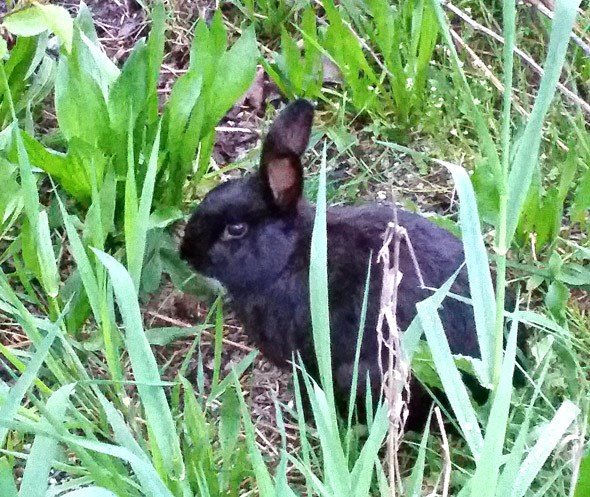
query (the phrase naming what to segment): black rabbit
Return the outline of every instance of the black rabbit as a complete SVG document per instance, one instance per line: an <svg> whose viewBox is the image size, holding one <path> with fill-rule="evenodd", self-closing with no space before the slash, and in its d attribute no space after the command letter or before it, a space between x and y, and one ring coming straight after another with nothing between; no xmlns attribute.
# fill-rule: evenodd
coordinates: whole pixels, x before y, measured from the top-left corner
<svg viewBox="0 0 590 497"><path fill-rule="evenodd" d="M257 174L223 183L209 192L188 223L181 247L181 254L197 272L216 279L223 284L232 298L233 308L249 334L266 356L279 365L290 360L294 351L298 351L311 374L318 376L312 337L309 301L309 276L310 246L315 208L303 198L303 169L300 158L308 146L314 111L312 105L304 100L297 100L286 107L275 120L263 144L260 167ZM377 358L378 352L376 329L382 279L382 266L377 264L377 254L383 243L383 234L393 215L392 206L369 204L355 207L330 207L327 212L329 299L334 380L337 397L345 400L349 396L368 261L372 251L372 266L367 315L361 352L359 388L364 386L367 372L377 395L381 384ZM426 286L440 287L464 261L462 242L452 234L418 215L398 209L398 222L408 231ZM480 356L471 306L447 297L441 310L441 318L453 353L474 357ZM421 288L407 245L402 242L398 267L403 274L398 293L397 321L401 330L405 330L416 313L416 303L433 294ZM413 385L408 428L419 426L428 410L423 391ZM469 296L467 275L463 269L451 290L463 296Z"/></svg>

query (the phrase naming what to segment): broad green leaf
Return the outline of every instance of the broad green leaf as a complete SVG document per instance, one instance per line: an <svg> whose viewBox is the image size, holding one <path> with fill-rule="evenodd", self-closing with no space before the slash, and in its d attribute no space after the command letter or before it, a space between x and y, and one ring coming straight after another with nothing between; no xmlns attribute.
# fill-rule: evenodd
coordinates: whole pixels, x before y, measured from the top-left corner
<svg viewBox="0 0 590 497"><path fill-rule="evenodd" d="M557 320L562 321L565 317L565 312L570 293L569 289L560 281L555 280L551 283L545 296L545 304L551 313Z"/></svg>
<svg viewBox="0 0 590 497"><path fill-rule="evenodd" d="M225 52L227 48L227 35L222 16L220 11L216 11L210 24L201 19L195 27L194 37L189 56L189 66L190 70L195 70L199 72L203 78L206 86L210 86L215 76L215 68Z"/></svg>
<svg viewBox="0 0 590 497"><path fill-rule="evenodd" d="M135 126L135 122L140 114L145 111L148 95L148 80L149 76L148 67L148 50L143 40L140 40L134 47L129 57L126 61L119 76L112 85L109 92L108 107L111 126L111 130L115 133L114 137L121 145L117 151L121 160L125 157L126 143L125 136L129 127L129 119L133 124L133 130Z"/></svg>
<svg viewBox="0 0 590 497"><path fill-rule="evenodd" d="M146 336L150 344L153 345L165 346L178 339L197 334L207 326L202 326L200 327L166 327L152 328L146 331Z"/></svg>
<svg viewBox="0 0 590 497"><path fill-rule="evenodd" d="M149 229L165 228L184 217L183 212L179 209L175 207L164 207L166 208L156 209L150 216Z"/></svg>
<svg viewBox="0 0 590 497"><path fill-rule="evenodd" d="M80 4L77 17L75 18L74 23L75 28L79 29L87 38L90 42L97 46L99 45L99 42L91 12L85 3L82 1Z"/></svg>
<svg viewBox="0 0 590 497"><path fill-rule="evenodd" d="M32 171L31 165L24 145L20 131L18 128L18 123L14 122L12 125L13 137L17 147L19 170L23 196L25 213L30 224L32 233L33 233L36 240L38 229L38 221L40 205L37 190L37 183Z"/></svg>
<svg viewBox="0 0 590 497"><path fill-rule="evenodd" d="M162 1L158 0L154 5L151 14L151 29L147 44L148 56L148 76L147 87L149 94L149 103L148 118L150 123L155 122L158 118L158 108L159 102L157 88L161 65L164 55L165 35L166 29L165 20L166 12Z"/></svg>
<svg viewBox="0 0 590 497"><path fill-rule="evenodd" d="M73 21L67 10L63 6L38 4L37 3L26 8L15 11L4 18L3 24L9 31L18 36L34 36L48 30L56 34L63 42L68 52L72 49Z"/></svg>
<svg viewBox="0 0 590 497"><path fill-rule="evenodd" d="M219 442L221 447L223 462L222 472L226 473L229 472L232 457L239 439L241 422L241 416L239 398L234 388L227 388L223 395L220 414L219 427Z"/></svg>
<svg viewBox="0 0 590 497"><path fill-rule="evenodd" d="M146 238L144 262L142 267L141 284L142 291L148 294L156 292L160 286L162 280L163 266L163 262L161 256L161 248L164 241L164 236L163 229L148 229Z"/></svg>
<svg viewBox="0 0 590 497"><path fill-rule="evenodd" d="M19 9L3 18L3 26L14 35L26 37L31 37L40 34L48 29L47 23L44 15L41 9L37 5L33 5L24 9Z"/></svg>
<svg viewBox="0 0 590 497"><path fill-rule="evenodd" d="M113 166L108 164L104 175L102 184L99 193L99 198L101 217L102 229L101 231L104 238L114 230L115 222L115 214L117 199L117 180Z"/></svg>
<svg viewBox="0 0 590 497"><path fill-rule="evenodd" d="M582 223L586 221L590 207L590 166L580 179L574 195L574 200L571 207L570 216L573 222L578 222Z"/></svg>
<svg viewBox="0 0 590 497"><path fill-rule="evenodd" d="M109 129L108 112L104 94L95 80L85 70L78 67L65 57L60 57L56 79L55 96L56 111L60 129L68 141L75 137L79 138L93 146L99 145L103 137L107 138Z"/></svg>
<svg viewBox="0 0 590 497"><path fill-rule="evenodd" d="M570 286L576 287L590 286L590 267L571 262L563 265L560 272L556 276L557 279Z"/></svg>
<svg viewBox="0 0 590 497"><path fill-rule="evenodd" d="M536 251L541 251L544 245L553 241L558 234L561 227L563 208L563 201L559 200L559 195L557 187L550 187L546 194L540 201L540 205L532 212L525 212L524 215L528 216L532 214L534 219L532 229L527 231L536 233L535 242Z"/></svg>
<svg viewBox="0 0 590 497"><path fill-rule="evenodd" d="M22 253L22 259L27 270L32 272L39 281L42 279L38 253L36 249L37 243L37 239L36 234L27 218L22 219L20 238Z"/></svg>
<svg viewBox="0 0 590 497"><path fill-rule="evenodd" d="M105 101L108 100L108 91L113 82L119 77L120 70L110 58L106 54L102 48L94 43L81 30L75 29L74 33L72 54L70 60L77 65L84 74L93 79L101 90Z"/></svg>
<svg viewBox="0 0 590 497"><path fill-rule="evenodd" d="M72 47L73 27L73 20L67 10L62 6L47 4L36 4L44 16L49 30L56 34L64 44L68 52L70 52Z"/></svg>
<svg viewBox="0 0 590 497"><path fill-rule="evenodd" d="M222 56L217 67L211 89L211 93L208 102L207 117L209 126L215 126L241 95L243 95L250 86L254 78L259 54L253 28L246 28L241 36L234 44L229 51Z"/></svg>
<svg viewBox="0 0 590 497"><path fill-rule="evenodd" d="M76 139L71 140L67 155L57 152L45 147L34 138L22 130L21 134L31 164L43 170L57 180L64 189L75 198L81 201L87 200L90 196L91 191L85 164L92 164L92 157L88 155L91 150L96 153L98 158L101 152ZM95 162L97 169L105 159L101 158Z"/></svg>
<svg viewBox="0 0 590 497"><path fill-rule="evenodd" d="M576 143L570 143L569 146L570 150L564 162L560 168L560 177L558 189L559 189L559 200L562 205L564 202L574 182L578 167L579 158L576 152Z"/></svg>
<svg viewBox="0 0 590 497"><path fill-rule="evenodd" d="M167 108L167 142L166 147L174 158L180 157L182 150L182 143L189 119L194 108L201 96L202 84L202 76L196 72L189 72L179 77L173 86ZM196 145L199 137L191 137ZM191 151L194 154L195 147Z"/></svg>

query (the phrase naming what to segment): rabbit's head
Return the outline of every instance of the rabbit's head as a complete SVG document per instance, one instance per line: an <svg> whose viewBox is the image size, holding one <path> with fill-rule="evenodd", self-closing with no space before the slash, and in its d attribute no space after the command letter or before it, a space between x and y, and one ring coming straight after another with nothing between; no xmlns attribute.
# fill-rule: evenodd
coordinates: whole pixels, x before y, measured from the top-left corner
<svg viewBox="0 0 590 497"><path fill-rule="evenodd" d="M297 100L286 107L274 121L263 143L260 166L257 173L244 178L231 180L211 190L200 204L187 225L181 247L181 255L201 274L219 280L231 293L243 289L254 290L275 277L283 270L298 243L297 225L301 224L300 208L303 188L303 172L301 157L308 145L314 112L312 104L305 100Z"/></svg>

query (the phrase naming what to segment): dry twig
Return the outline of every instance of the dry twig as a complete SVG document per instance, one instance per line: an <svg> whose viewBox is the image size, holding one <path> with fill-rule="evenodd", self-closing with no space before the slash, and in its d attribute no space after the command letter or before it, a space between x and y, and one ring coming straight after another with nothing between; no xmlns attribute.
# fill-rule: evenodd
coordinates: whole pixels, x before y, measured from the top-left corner
<svg viewBox="0 0 590 497"><path fill-rule="evenodd" d="M443 474L442 487L442 497L447 497L449 493L451 469L450 449L446 432L440 409L437 405L434 410L441 435L442 441L441 447L443 455L442 476ZM436 488L432 494L435 495Z"/></svg>
<svg viewBox="0 0 590 497"><path fill-rule="evenodd" d="M463 11L450 2L445 3L445 7L464 21L473 29L489 36L503 45L505 42L503 37L492 30L481 24L472 18ZM590 116L590 104L585 101L561 83L557 82L557 87L561 93L577 105L586 113ZM513 51L542 78L544 72L543 68L529 55L515 46Z"/></svg>
<svg viewBox="0 0 590 497"><path fill-rule="evenodd" d="M190 324L168 316L163 315L153 311L148 311L147 314L155 318L173 325L179 327L190 328L195 326ZM227 345L235 348L247 353L248 353L255 349L248 346L223 338L222 342ZM206 336L210 338L215 338L214 334L206 330L202 330L201 333Z"/></svg>
<svg viewBox="0 0 590 497"><path fill-rule="evenodd" d="M408 405L410 398L410 363L401 345L400 331L397 325L396 314L399 284L403 276L399 269L399 261L400 245L403 238L408 247L416 269L420 283L424 285L414 252L406 230L398 224L397 210L394 203L394 221L389 223L385 232L383 245L378 255L378 262L383 262L383 276L380 309L377 326L378 344L379 344L378 361L383 381L384 395L388 404L389 412L389 429L387 445L387 457L391 493L395 495L397 486L402 491L401 481L399 468L398 453L408 415ZM387 368L383 363L383 347L387 352ZM383 329L385 323L388 334L384 336Z"/></svg>

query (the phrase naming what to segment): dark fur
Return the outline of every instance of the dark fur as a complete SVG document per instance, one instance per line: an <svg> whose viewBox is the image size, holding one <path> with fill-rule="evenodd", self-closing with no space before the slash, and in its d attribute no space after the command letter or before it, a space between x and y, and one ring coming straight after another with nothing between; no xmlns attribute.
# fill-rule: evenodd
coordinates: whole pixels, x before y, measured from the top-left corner
<svg viewBox="0 0 590 497"><path fill-rule="evenodd" d="M284 365L297 350L310 372L315 376L317 369L312 337L309 304L309 278L310 245L315 207L301 197L303 181L300 160L309 139L313 109L309 103L299 100L288 106L275 121L263 146L261 170L258 174L221 184L207 195L188 223L180 253L199 273L219 280L231 295L235 312L263 353L277 364ZM380 386L377 358L376 321L378 316L382 277L382 265L375 262L383 241L383 233L393 216L391 206L370 204L356 207L332 207L327 210L329 299L335 386L338 397L346 399L350 389L357 336L369 256L373 253L368 309L360 362L362 374L369 372L376 394ZM418 215L398 209L399 223L408 231L426 286L440 287L464 261L461 240ZM453 353L480 357L471 307L448 297L444 302L440 314ZM403 276L399 289L397 313L398 326L404 331L416 314L415 304L433 293L420 287L407 246L402 241L399 266ZM423 418L429 407L423 404L423 393L413 386L410 421ZM227 224L247 223L249 232L242 239L224 240L221 236ZM461 271L452 289L457 294L469 296L467 272ZM286 181L279 173L279 190L269 177L277 165L293 172Z"/></svg>

